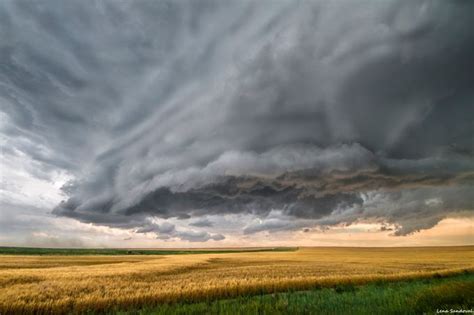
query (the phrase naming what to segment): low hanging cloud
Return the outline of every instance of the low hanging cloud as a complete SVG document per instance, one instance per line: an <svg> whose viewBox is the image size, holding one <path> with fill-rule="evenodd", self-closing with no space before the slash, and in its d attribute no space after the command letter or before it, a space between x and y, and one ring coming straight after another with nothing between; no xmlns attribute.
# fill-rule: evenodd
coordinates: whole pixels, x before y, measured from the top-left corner
<svg viewBox="0 0 474 315"><path fill-rule="evenodd" d="M162 239L174 237L190 241L222 240L224 236L213 231L224 228L205 220L207 215L247 214L270 220L263 227L242 222L246 234L267 230L302 229L311 224L322 227L373 219L396 226L395 235L404 235L427 228L452 215L473 215L474 177L474 105L474 74L474 3L467 1L304 1L296 4L290 1L241 1L227 4L219 1L131 2L102 1L97 3L51 1L44 3L5 1L0 4L0 95L3 157L10 160L29 158L37 163L30 175L47 179L52 172L64 171L74 178L62 187L66 199L53 209L54 214L87 222L155 234ZM197 230L179 230L172 224L151 224L150 218L189 220ZM285 220L267 218L274 209L282 212Z"/></svg>
<svg viewBox="0 0 474 315"><path fill-rule="evenodd" d="M201 227L211 227L215 224L213 222L206 218L204 218L195 221L189 224L190 226Z"/></svg>
<svg viewBox="0 0 474 315"><path fill-rule="evenodd" d="M219 241L226 238L221 234L213 234L203 231L197 231L191 230L181 231L176 229L175 225L167 222L164 222L160 224L152 222L149 222L142 225L142 226L135 230L136 233L154 233L158 239L164 240L168 240L174 238L179 238L177 239L193 242L205 242L210 240ZM203 227L203 224L198 226Z"/></svg>

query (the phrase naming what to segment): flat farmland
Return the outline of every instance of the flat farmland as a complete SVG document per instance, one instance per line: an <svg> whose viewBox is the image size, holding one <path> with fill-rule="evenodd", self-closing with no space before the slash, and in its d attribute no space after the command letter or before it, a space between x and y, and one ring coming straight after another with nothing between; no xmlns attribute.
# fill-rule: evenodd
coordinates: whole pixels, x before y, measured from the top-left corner
<svg viewBox="0 0 474 315"><path fill-rule="evenodd" d="M178 255L0 255L0 314L113 312L119 310L132 310L174 303L191 303L281 292L308 290L348 285L362 285L374 283L387 283L417 279L428 279L474 273L474 246L456 247L365 248L301 248L290 251L220 252Z"/></svg>

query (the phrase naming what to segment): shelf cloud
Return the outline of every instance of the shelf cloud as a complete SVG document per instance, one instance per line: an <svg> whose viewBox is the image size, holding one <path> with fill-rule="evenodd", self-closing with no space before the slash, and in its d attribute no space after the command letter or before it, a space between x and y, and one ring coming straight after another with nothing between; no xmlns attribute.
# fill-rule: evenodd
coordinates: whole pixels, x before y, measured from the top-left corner
<svg viewBox="0 0 474 315"><path fill-rule="evenodd" d="M71 177L61 188L64 200L50 209L55 216L72 218L83 222L154 234L160 239L176 238L193 242L225 240L225 227L207 218L227 215L256 216L263 220L261 224L240 222L242 234L345 225L363 221L373 221L394 225L393 235L405 235L432 227L447 216L474 216L474 1L233 1L158 1L37 2L7 0L0 3L0 87L2 155L5 160L21 162L30 177L53 182L54 173L65 172ZM189 229L181 229L172 224L149 221L155 219L189 220ZM14 187L2 180L5 196L12 196ZM14 206L3 211L16 211Z"/></svg>

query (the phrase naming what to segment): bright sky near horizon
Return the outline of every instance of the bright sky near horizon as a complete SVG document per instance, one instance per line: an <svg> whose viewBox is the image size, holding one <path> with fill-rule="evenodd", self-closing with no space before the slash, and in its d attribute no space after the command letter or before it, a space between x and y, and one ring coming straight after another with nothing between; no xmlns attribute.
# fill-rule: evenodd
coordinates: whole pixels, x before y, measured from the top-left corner
<svg viewBox="0 0 474 315"><path fill-rule="evenodd" d="M474 245L474 1L370 0L247 1L188 0L178 1L72 1L50 0L45 2L4 0L0 2L0 246L101 247L343 246Z"/></svg>

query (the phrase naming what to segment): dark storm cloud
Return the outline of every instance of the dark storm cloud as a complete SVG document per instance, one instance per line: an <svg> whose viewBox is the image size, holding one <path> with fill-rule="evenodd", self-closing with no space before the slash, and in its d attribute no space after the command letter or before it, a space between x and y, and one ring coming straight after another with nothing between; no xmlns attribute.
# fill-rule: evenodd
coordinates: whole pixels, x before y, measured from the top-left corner
<svg viewBox="0 0 474 315"><path fill-rule="evenodd" d="M467 1L370 1L232 2L203 1L65 2L3 1L0 6L0 101L2 112L2 133L12 156L28 156L40 163L43 175L51 169L66 169L75 179L63 188L70 198L56 207L53 213L93 223L157 233L158 237L168 237L160 225L150 226L148 217L189 218L229 213L265 216L277 208L291 220L312 220L323 226L374 218L400 226L395 233L401 235L432 226L445 217L457 212L472 213L474 158L474 88L474 3ZM191 231L175 237L191 241L219 240L221 235ZM266 227L246 228L245 233L286 228L276 221ZM199 219L190 225L213 228ZM288 224L297 230L305 224Z"/></svg>

